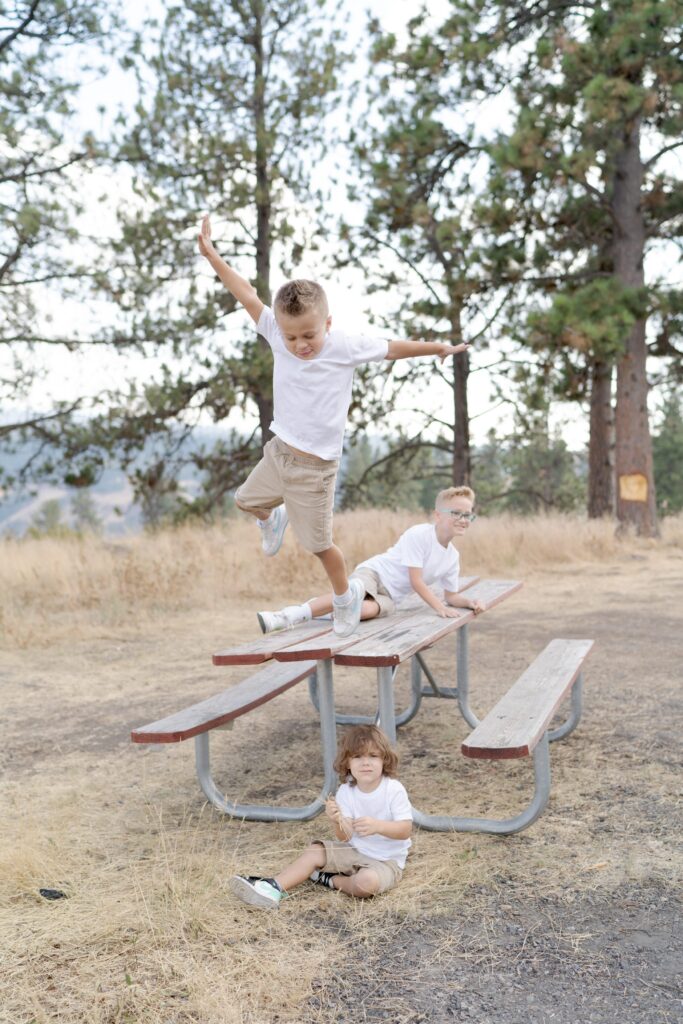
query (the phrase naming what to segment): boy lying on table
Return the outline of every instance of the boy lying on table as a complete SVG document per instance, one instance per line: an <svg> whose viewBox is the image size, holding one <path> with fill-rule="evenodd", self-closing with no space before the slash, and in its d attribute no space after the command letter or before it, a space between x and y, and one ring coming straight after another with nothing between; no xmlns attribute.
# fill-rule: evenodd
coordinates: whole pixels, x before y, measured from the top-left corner
<svg viewBox="0 0 683 1024"><path fill-rule="evenodd" d="M476 517L472 512L475 494L469 487L459 486L443 490L437 496L432 521L409 528L390 549L363 562L353 571L351 578L359 579L365 591L360 618L365 620L388 615L398 607L404 607L416 594L441 617L455 617L462 608L470 609L476 614L484 610L480 602L457 592L459 575L459 553L451 542L467 530ZM261 611L256 614L263 633L286 629L313 618L330 615L333 605L333 593L313 598L303 604L288 606L278 611ZM433 590L443 590L442 600Z"/></svg>

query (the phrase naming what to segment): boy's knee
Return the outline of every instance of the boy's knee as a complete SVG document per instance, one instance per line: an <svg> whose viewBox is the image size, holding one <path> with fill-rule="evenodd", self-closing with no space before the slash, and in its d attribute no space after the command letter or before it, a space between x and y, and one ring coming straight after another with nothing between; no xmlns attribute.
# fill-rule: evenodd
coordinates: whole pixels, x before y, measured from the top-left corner
<svg viewBox="0 0 683 1024"><path fill-rule="evenodd" d="M234 499L235 505L239 510L246 512L251 512L253 507L246 501L242 500L239 490L237 490L234 495Z"/></svg>
<svg viewBox="0 0 683 1024"><path fill-rule="evenodd" d="M323 844L319 842L313 842L311 844L306 852L316 859L316 867L323 867L326 862L326 853Z"/></svg>
<svg viewBox="0 0 683 1024"><path fill-rule="evenodd" d="M362 897L366 897L374 896L379 891L380 885L380 880L376 872L369 868L361 868L354 877L357 894Z"/></svg>

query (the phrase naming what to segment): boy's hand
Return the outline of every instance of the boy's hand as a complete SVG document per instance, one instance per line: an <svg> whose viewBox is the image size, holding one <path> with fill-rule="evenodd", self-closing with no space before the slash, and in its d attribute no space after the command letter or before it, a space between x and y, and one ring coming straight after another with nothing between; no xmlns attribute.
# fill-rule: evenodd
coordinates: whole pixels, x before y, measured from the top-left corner
<svg viewBox="0 0 683 1024"><path fill-rule="evenodd" d="M440 617L456 618L460 616L461 612L466 610L466 609L443 605L441 608L435 609Z"/></svg>
<svg viewBox="0 0 683 1024"><path fill-rule="evenodd" d="M330 795L325 802L325 813L332 821L338 824L341 817L341 811L334 796Z"/></svg>
<svg viewBox="0 0 683 1024"><path fill-rule="evenodd" d="M198 245L200 253L203 257L208 257L211 253L215 251L211 238L211 232L210 219L207 214L203 219L201 225L200 233L198 237Z"/></svg>
<svg viewBox="0 0 683 1024"><path fill-rule="evenodd" d="M351 820L344 817L342 810L339 807L334 796L330 795L327 799L325 805L325 813L340 831L350 840L353 833L353 826Z"/></svg>
<svg viewBox="0 0 683 1024"><path fill-rule="evenodd" d="M378 826L381 827L382 823L376 819L369 817L354 818L353 825L354 831L360 836L369 836L378 833Z"/></svg>
<svg viewBox="0 0 683 1024"><path fill-rule="evenodd" d="M440 345L441 352L436 353L441 362L450 355L458 354L467 351L469 347L469 343L465 342L454 346L444 343Z"/></svg>

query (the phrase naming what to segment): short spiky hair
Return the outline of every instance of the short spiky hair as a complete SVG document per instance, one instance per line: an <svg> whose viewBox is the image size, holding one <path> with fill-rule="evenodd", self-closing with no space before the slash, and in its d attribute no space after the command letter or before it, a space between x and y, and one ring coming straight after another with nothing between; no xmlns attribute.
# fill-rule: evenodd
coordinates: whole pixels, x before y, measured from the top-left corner
<svg viewBox="0 0 683 1024"><path fill-rule="evenodd" d="M304 279L297 279L289 282L280 287L276 294L274 305L276 310L290 316L299 316L308 312L312 309L317 309L326 317L330 314L326 295L322 287L315 282Z"/></svg>
<svg viewBox="0 0 683 1024"><path fill-rule="evenodd" d="M457 497L464 497L474 504L475 500L475 494L473 490L467 486L462 485L445 489L437 494L434 507L438 508L444 501L448 501Z"/></svg>
<svg viewBox="0 0 683 1024"><path fill-rule="evenodd" d="M383 774L391 779L396 777L398 762L398 756L392 748L386 735L377 727L373 725L360 725L352 728L344 734L340 750L334 763L334 769L338 772L341 783L347 782L351 785L356 785L355 779L350 775L350 760L355 757L364 756L369 750L383 758Z"/></svg>

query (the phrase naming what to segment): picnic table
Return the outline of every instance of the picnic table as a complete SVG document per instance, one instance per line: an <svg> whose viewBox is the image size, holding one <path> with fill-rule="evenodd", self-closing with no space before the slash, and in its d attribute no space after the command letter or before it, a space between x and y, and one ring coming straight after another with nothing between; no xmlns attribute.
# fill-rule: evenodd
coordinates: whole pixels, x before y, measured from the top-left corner
<svg viewBox="0 0 683 1024"><path fill-rule="evenodd" d="M333 765L336 754L336 725L376 721L394 743L397 729L415 717L425 696L455 701L466 723L475 730L461 745L464 756L497 759L534 755L535 795L525 810L507 819L475 819L446 815L431 815L414 808L414 821L425 829L510 833L529 826L544 809L551 788L548 743L568 735L580 720L582 684L581 667L593 641L554 640L481 723L469 705L468 627L517 592L523 585L520 581L470 578L462 579L460 588L485 607L477 617L469 609L459 609L457 616L443 619L427 608L399 611L386 618L364 621L350 637L340 638L333 632L331 620L317 619L294 628L262 636L213 654L213 665L259 665L256 675L214 697L131 733L134 742L174 742L195 736L197 774L205 795L217 807L229 815L254 820L305 820L323 810L325 797L338 785ZM263 704L303 679L308 679L310 697L319 715L324 782L319 797L303 807L236 804L222 795L211 776L208 732ZM336 714L333 673L335 665L371 667L377 671L377 713L373 716ZM425 651L456 634L455 686L438 683L426 662ZM409 660L411 668L411 698L408 707L396 714L393 684L398 666ZM570 689L572 702L570 715L559 729L548 730L549 721Z"/></svg>

